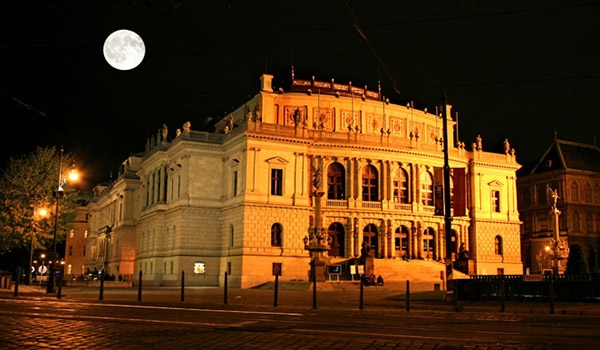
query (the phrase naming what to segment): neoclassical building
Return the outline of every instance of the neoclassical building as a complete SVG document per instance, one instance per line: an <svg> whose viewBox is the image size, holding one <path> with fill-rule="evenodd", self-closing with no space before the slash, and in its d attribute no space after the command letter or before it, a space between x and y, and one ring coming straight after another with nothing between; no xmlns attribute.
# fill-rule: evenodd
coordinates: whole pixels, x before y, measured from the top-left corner
<svg viewBox="0 0 600 350"><path fill-rule="evenodd" d="M183 271L187 285L221 285L226 272L229 285L246 288L272 281L274 271L280 271L280 280L308 280L309 259L304 240L313 227L324 228L330 248L325 255L326 265L340 265L344 273L359 256L365 244L373 251L375 273L389 279L400 265L437 262L442 269L448 243L455 258L459 251L468 251L472 268L468 274L521 274L520 225L516 192L516 171L520 167L510 146L501 154L484 151L481 137L467 147L448 132L453 212L450 242L446 242L443 216L438 215L443 201L441 169L444 165L441 115L445 114L451 131L457 128L449 106L434 113L391 103L377 92L349 84L293 79L290 88L273 90L271 74L260 76L260 92L218 122L214 133L195 131L189 121L173 133L165 125L147 143L145 151L136 161L131 183L113 185L94 205L101 219L95 221L95 212L91 210L97 257L110 272L118 266L121 273L126 265L136 277L142 271L144 283L156 285L178 285ZM116 259L125 259L125 242L136 245L126 260L135 262L132 266ZM116 249L116 233L125 230ZM135 243L125 238L131 238L135 230Z"/></svg>
<svg viewBox="0 0 600 350"><path fill-rule="evenodd" d="M580 257L584 262L587 274L600 272L600 150L597 145L561 140L555 137L554 142L550 145L534 167L527 173L518 177L519 209L523 223L522 230L523 264L533 273L539 273L545 270L552 270L554 264L558 265L558 273L564 273L567 267L569 252L574 249L579 251ZM557 226L555 214L552 212L553 200L552 191L558 194L557 205L559 212ZM558 255L554 252L556 236L558 239Z"/></svg>

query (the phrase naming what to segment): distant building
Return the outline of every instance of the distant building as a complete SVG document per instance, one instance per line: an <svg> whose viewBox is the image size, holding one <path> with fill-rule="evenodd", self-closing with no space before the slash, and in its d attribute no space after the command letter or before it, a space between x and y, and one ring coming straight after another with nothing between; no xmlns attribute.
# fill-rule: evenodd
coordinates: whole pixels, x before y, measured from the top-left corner
<svg viewBox="0 0 600 350"><path fill-rule="evenodd" d="M318 225L325 228L331 248L325 257L327 265L339 265L342 273L348 274L366 245L373 254L375 272L387 280L407 278L394 272L402 268L418 271L419 264L433 264L443 271L447 244L444 232L444 217L439 214L443 201L440 175L444 162L442 146L442 111L430 112L390 103L379 93L347 84L294 79L289 90L272 90L272 76L266 74L261 77L261 89L256 95L218 122L214 133L194 131L189 121L173 133L164 126L148 140L144 154L130 171L136 174L130 182L119 179L90 205L95 243L95 265L107 267L108 273L123 272L124 261L136 260L132 273L143 275L143 283L157 285L178 285L183 271L187 285L222 285L225 272L230 286L246 288L272 281L274 271L281 271L281 281L308 280L309 256L303 245L309 230ZM470 259L469 274L522 274L519 215L517 211L516 172L520 167L507 143L504 155L485 152L480 137L467 147L454 137L455 122L447 105L449 160L452 170L453 216L450 245L454 258L465 252ZM115 234L120 227L124 229L119 249ZM126 236L128 247L135 243L135 251L123 249ZM317 200L322 205L318 216L315 210Z"/></svg>
<svg viewBox="0 0 600 350"><path fill-rule="evenodd" d="M90 233L86 246L88 253L86 263L86 271L103 271L109 279L113 276L116 280L120 275L123 280L129 281L133 280L134 266L134 261L136 257L137 231L137 224L140 212L139 203L139 193L140 181L136 173L139 169L141 157L132 154L128 159L121 164L116 180L108 185L98 185L94 190L94 194L88 206L90 217L89 223Z"/></svg>
<svg viewBox="0 0 600 350"><path fill-rule="evenodd" d="M518 176L519 210L523 224L522 231L522 245L524 266L532 273L539 273L546 270L551 270L556 256L558 262L558 273L565 273L569 254L574 248L582 253L588 273L600 272L600 150L596 145L592 145L555 139L534 167L528 173ZM552 191L558 193L557 207L560 212L558 223L559 243L558 255L554 255L555 218L551 211L553 204Z"/></svg>
<svg viewBox="0 0 600 350"><path fill-rule="evenodd" d="M88 223L89 217L87 205L91 194L83 191L77 192L77 205L78 203L75 219L72 223L72 228L67 232L64 245L65 246L64 259L64 274L68 277L80 275L85 271L86 257L86 243L88 236Z"/></svg>

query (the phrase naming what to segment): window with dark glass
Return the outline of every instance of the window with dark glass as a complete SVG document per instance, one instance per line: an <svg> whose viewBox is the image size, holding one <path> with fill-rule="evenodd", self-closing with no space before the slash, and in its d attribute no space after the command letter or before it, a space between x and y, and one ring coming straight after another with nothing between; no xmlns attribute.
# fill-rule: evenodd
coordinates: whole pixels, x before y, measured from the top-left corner
<svg viewBox="0 0 600 350"><path fill-rule="evenodd" d="M577 201L579 200L578 191L578 187L577 183L573 182L571 185L571 200L573 201Z"/></svg>
<svg viewBox="0 0 600 350"><path fill-rule="evenodd" d="M282 192L283 170L281 169L271 169L271 195L280 196L282 196Z"/></svg>
<svg viewBox="0 0 600 350"><path fill-rule="evenodd" d="M495 237L494 242L494 247L495 247L494 251L496 255L503 255L503 246L502 237L498 235L498 236Z"/></svg>
<svg viewBox="0 0 600 350"><path fill-rule="evenodd" d="M576 232L581 232L580 221L580 217L579 212L575 211L573 214L573 231Z"/></svg>
<svg viewBox="0 0 600 350"><path fill-rule="evenodd" d="M327 179L328 183L327 184L327 199L341 200L345 199L345 195L344 191L345 185L345 178L344 169L342 165L336 162L331 164L328 168Z"/></svg>
<svg viewBox="0 0 600 350"><path fill-rule="evenodd" d="M362 177L362 201L378 201L378 178L377 171L373 165L368 165L363 168Z"/></svg>
<svg viewBox="0 0 600 350"><path fill-rule="evenodd" d="M408 181L406 173L403 169L397 169L393 181L393 201L396 203L401 203L405 204L409 202L408 199Z"/></svg>
<svg viewBox="0 0 600 350"><path fill-rule="evenodd" d="M587 184L584 187L584 199L586 203L591 203L592 201L592 188L590 184L589 183L585 183Z"/></svg>
<svg viewBox="0 0 600 350"><path fill-rule="evenodd" d="M238 171L234 171L233 173L232 180L232 195L234 198L237 194L238 178Z"/></svg>
<svg viewBox="0 0 600 350"><path fill-rule="evenodd" d="M282 245L282 226L278 223L276 223L272 225L271 230L271 246L277 247L281 247Z"/></svg>

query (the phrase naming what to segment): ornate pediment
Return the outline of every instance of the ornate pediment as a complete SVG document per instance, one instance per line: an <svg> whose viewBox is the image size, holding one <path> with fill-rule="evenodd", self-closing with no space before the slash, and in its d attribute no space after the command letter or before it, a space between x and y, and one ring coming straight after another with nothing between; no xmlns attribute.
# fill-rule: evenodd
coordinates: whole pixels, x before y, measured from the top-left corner
<svg viewBox="0 0 600 350"><path fill-rule="evenodd" d="M285 165L289 163L288 161L278 156L274 157L273 157L266 160L267 163L272 164L280 164Z"/></svg>
<svg viewBox="0 0 600 350"><path fill-rule="evenodd" d="M492 180L494 181L489 182L487 185L491 187L501 187L505 186L501 182L497 180Z"/></svg>

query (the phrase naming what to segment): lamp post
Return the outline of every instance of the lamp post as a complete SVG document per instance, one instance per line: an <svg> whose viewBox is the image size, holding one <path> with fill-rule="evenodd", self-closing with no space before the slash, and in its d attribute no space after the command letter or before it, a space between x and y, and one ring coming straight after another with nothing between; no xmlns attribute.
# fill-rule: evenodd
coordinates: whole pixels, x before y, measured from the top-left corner
<svg viewBox="0 0 600 350"><path fill-rule="evenodd" d="M64 186L66 182L66 178L63 178L63 157L64 149L61 145L59 157L58 178L58 182L55 194L55 215L54 226L53 241L52 256L50 264L50 272L48 278L47 293L55 293L55 288L54 284L56 270L57 256L57 236L59 220L59 206L60 198L64 193ZM76 180L78 176L77 172L73 168L69 174L69 178L72 180Z"/></svg>

